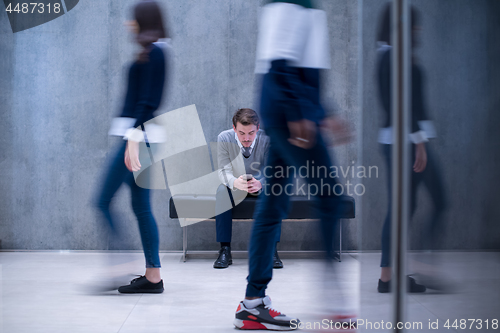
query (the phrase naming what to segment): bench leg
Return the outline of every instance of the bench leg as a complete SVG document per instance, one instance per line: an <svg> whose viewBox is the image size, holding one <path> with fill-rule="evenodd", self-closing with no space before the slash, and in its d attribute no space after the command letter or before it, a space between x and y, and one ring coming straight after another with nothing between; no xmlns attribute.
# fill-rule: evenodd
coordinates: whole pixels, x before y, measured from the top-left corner
<svg viewBox="0 0 500 333"><path fill-rule="evenodd" d="M339 219L339 262L341 262L342 248L342 219Z"/></svg>
<svg viewBox="0 0 500 333"><path fill-rule="evenodd" d="M182 258L183 262L185 262L187 258L187 226L183 226L185 227L182 227L183 233L183 253Z"/></svg>

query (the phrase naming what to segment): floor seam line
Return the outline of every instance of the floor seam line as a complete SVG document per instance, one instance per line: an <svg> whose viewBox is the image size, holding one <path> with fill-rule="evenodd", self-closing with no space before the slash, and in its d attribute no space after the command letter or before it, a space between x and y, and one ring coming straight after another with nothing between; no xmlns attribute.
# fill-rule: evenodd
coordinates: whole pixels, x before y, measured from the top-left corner
<svg viewBox="0 0 500 333"><path fill-rule="evenodd" d="M411 298L419 304L426 310L440 320L445 320L438 315L428 308L423 304L416 298L412 296L410 296ZM454 328L452 332L459 332L455 329Z"/></svg>
<svg viewBox="0 0 500 333"><path fill-rule="evenodd" d="M133 307L127 316L117 332L118 333L120 332L126 322L137 305L140 300L141 298L142 300L143 295L141 295L138 299L136 303L135 303Z"/></svg>

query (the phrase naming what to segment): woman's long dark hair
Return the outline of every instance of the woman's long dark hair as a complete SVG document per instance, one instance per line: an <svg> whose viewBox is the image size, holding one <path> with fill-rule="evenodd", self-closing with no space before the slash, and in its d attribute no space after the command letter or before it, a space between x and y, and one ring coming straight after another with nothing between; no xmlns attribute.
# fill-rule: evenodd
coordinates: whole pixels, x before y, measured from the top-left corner
<svg viewBox="0 0 500 333"><path fill-rule="evenodd" d="M144 48L139 55L139 61L144 62L148 61L148 55L151 48L151 44L162 38L170 38L162 16L161 8L157 2L152 0L146 0L138 3L134 8L134 17L138 24L139 29L135 40Z"/></svg>

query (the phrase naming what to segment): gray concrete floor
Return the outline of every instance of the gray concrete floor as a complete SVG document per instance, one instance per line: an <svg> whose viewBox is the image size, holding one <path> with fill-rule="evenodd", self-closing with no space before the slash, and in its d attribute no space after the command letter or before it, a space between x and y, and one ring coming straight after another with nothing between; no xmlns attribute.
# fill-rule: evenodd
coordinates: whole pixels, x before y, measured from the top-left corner
<svg viewBox="0 0 500 333"><path fill-rule="evenodd" d="M236 332L232 324L235 309L244 295L248 267L246 259L235 259L233 265L224 270L212 269L212 259L191 259L185 263L181 261L181 255L176 253L162 253L162 273L166 291L160 295L121 295L116 292L95 293L93 287L101 282L99 277L108 272L107 262L122 263L119 267L122 272L143 274L143 258L141 253L64 252L0 252L1 298L1 332L121 332L212 332L216 333ZM326 295L324 288L329 288L323 277L323 264L320 260L306 259L284 259L285 269L274 271L274 277L268 289L275 308L285 313L299 317L305 324L319 322L329 314L329 309L347 303L356 309L358 318L375 323L387 322L391 317L391 294L377 294L376 287L379 274L378 265L380 254L375 253L345 254L342 262L337 264L335 280L343 291L343 295L333 292ZM488 332L493 330L470 328L470 320L465 330L442 328L447 319L493 319L500 319L500 253L489 252L441 253L442 267L447 277L455 281L456 291L448 294L429 292L408 297L408 322L422 322L423 327L408 332L440 332L449 331ZM428 330L428 322L439 320L439 330ZM361 327L360 331L375 332L389 332L389 330ZM328 332L322 328L317 332Z"/></svg>

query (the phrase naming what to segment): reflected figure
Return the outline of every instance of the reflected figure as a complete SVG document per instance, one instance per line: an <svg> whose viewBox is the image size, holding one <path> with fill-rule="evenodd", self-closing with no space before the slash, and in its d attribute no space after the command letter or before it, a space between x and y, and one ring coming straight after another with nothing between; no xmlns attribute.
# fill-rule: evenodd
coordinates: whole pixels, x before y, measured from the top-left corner
<svg viewBox="0 0 500 333"><path fill-rule="evenodd" d="M410 133L412 166L411 175L411 216L415 214L416 207L417 191L420 184L426 187L433 204L433 210L429 217L422 236L421 243L423 249L432 249L436 247L438 241L443 234L442 215L446 208L444 188L437 158L432 150L432 145L428 140L437 136L433 123L427 115L423 90L424 80L422 70L412 55L411 74L412 80L411 127ZM383 13L378 36L378 82L379 94L383 108L382 119L383 126L380 130L378 139L387 169L388 190L389 196L387 213L382 232L382 244L381 275L378 284L378 292L383 293L390 292L391 269L390 265L391 255L391 206L392 194L391 173L393 136L391 114L391 26L391 7L388 3ZM442 289L446 287L433 276L436 272L435 266L430 263L420 264L419 271L425 271L424 275L420 274L417 282L414 277L408 276L408 291L417 293L426 292L426 287L434 289ZM411 8L412 50L418 45L419 21L419 15L415 8Z"/></svg>
<svg viewBox="0 0 500 333"><path fill-rule="evenodd" d="M139 2L134 8L134 21L128 23L136 42L142 47L138 57L131 66L128 75L128 85L123 110L120 118L114 119L110 133L112 135L122 136L125 140L119 149L115 152L104 178L100 192L97 205L113 236L117 237L117 230L116 219L110 210L111 201L122 184L126 183L131 189L132 207L138 222L146 263L146 270L145 275L135 279L128 285L119 287L118 292L123 293L162 293L164 289L160 274L159 237L157 225L151 210L150 199L150 190L137 186L132 171L137 171L140 167L137 151L139 141L145 141L143 132L133 130L153 118L153 114L159 106L162 98L165 76L165 55L161 48L154 44L158 39L167 37L159 5L155 1Z"/></svg>

